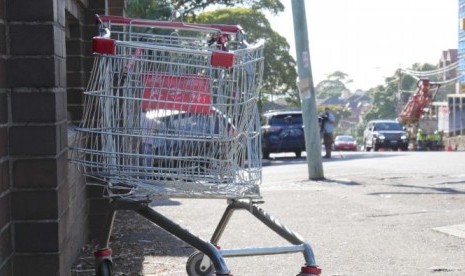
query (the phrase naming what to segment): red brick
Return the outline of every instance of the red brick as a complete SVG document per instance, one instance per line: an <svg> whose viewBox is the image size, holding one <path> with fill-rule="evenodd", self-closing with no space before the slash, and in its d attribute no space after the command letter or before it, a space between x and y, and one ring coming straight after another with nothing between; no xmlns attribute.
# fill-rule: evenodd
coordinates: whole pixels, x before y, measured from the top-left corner
<svg viewBox="0 0 465 276"><path fill-rule="evenodd" d="M15 222L14 225L15 232L14 239L14 247L16 252L21 253L51 253L59 251L58 233L59 227L57 222Z"/></svg>
<svg viewBox="0 0 465 276"><path fill-rule="evenodd" d="M7 83L6 78L7 80L6 71L6 60L0 57L0 87L7 87Z"/></svg>
<svg viewBox="0 0 465 276"><path fill-rule="evenodd" d="M12 58L7 61L7 82L10 87L57 87L58 82L58 78L56 70L56 60L51 55L50 57L32 58Z"/></svg>
<svg viewBox="0 0 465 276"><path fill-rule="evenodd" d="M3 245L1 246L0 247L0 264L4 262L12 257L12 253L11 234L11 227L7 226L3 231L0 231L0 245ZM2 270L0 267L0 275L12 275L10 274L2 274Z"/></svg>
<svg viewBox="0 0 465 276"><path fill-rule="evenodd" d="M50 187L57 187L63 178L64 177L62 169L62 160L45 158L43 159L18 159L13 162L13 184L15 188L27 188Z"/></svg>
<svg viewBox="0 0 465 276"><path fill-rule="evenodd" d="M47 21L54 21L54 5L55 1L48 1L26 0L10 0L6 2L6 14L8 21L22 21L26 22Z"/></svg>
<svg viewBox="0 0 465 276"><path fill-rule="evenodd" d="M16 191L12 193L11 207L12 209L12 218L15 220L28 220L51 219L57 219L59 211L58 208L58 198L57 191L53 190L43 191Z"/></svg>
<svg viewBox="0 0 465 276"><path fill-rule="evenodd" d="M64 112L65 106L65 93L58 93L32 92L30 93L13 93L11 97L12 113L12 121L16 123L25 122L52 122L64 120L66 119L66 112Z"/></svg>
<svg viewBox="0 0 465 276"><path fill-rule="evenodd" d="M6 161L0 162L0 194L10 189L9 176L9 163L7 159Z"/></svg>
<svg viewBox="0 0 465 276"><path fill-rule="evenodd" d="M11 218L10 213L10 194L8 193L4 194L0 197L0 211L1 209L0 216L0 229L1 229L10 223Z"/></svg>
<svg viewBox="0 0 465 276"><path fill-rule="evenodd" d="M64 275L59 272L60 265L60 261L59 254L46 254L42 255L38 254L30 255L22 254L18 254L13 257L14 276L29 275ZM68 270L68 275L70 272Z"/></svg>
<svg viewBox="0 0 465 276"><path fill-rule="evenodd" d="M82 105L83 103L83 89L81 88L68 88L67 91L67 104L73 104Z"/></svg>
<svg viewBox="0 0 465 276"><path fill-rule="evenodd" d="M5 275L5 276L9 275L13 275L11 267L11 259L8 259L4 265L2 266L0 266L0 275Z"/></svg>
<svg viewBox="0 0 465 276"><path fill-rule="evenodd" d="M7 128L5 125L4 127L0 127L0 158L8 155L8 137Z"/></svg>
<svg viewBox="0 0 465 276"><path fill-rule="evenodd" d="M2 124L6 124L8 121L8 106L7 97L6 93L1 93L0 91L0 125Z"/></svg>
<svg viewBox="0 0 465 276"><path fill-rule="evenodd" d="M54 26L50 23L46 24L16 24L9 26L10 43L11 55L51 55L55 54L55 50L52 46L55 38L54 30Z"/></svg>
<svg viewBox="0 0 465 276"><path fill-rule="evenodd" d="M0 0L0 19L5 19L5 0ZM2 274L0 274L0 275L4 275Z"/></svg>
<svg viewBox="0 0 465 276"><path fill-rule="evenodd" d="M6 53L6 39L0 39L0 55L5 55ZM0 24L0 38L2 38L6 37L5 26L4 24Z"/></svg>
<svg viewBox="0 0 465 276"><path fill-rule="evenodd" d="M9 136L10 146L9 145L10 155L55 155L63 149L59 139L61 130L61 126L49 125L51 126L14 126L10 128Z"/></svg>

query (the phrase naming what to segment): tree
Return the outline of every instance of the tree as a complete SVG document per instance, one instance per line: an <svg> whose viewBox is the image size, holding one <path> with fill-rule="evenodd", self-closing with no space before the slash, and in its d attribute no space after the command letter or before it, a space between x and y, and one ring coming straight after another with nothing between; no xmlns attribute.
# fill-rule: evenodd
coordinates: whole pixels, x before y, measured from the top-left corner
<svg viewBox="0 0 465 276"><path fill-rule="evenodd" d="M172 5L166 0L130 0L127 1L125 10L128 17L137 18L150 19L163 20L167 20L171 17L173 9Z"/></svg>
<svg viewBox="0 0 465 276"><path fill-rule="evenodd" d="M246 30L248 42L252 42L260 38L265 39L265 46L264 55L265 59L264 74L264 78L262 90L262 96L273 94L278 95L285 95L287 92L287 102L291 105L298 107L300 106L300 101L296 84L297 75L296 68L296 63L293 57L289 53L289 45L285 39L272 29L270 23L259 9L267 9L275 13L281 12L285 8L279 0L252 0L200 1L146 0L129 0L126 9L128 16L139 18L160 19L164 20L169 18L173 9L184 8L184 15L189 15L183 19L190 22L205 23L215 23L240 25ZM213 11L207 12L194 16L193 12L198 12L209 6L217 5L220 6L231 6L240 4L251 8L236 8L220 9ZM261 97L262 101L267 97Z"/></svg>
<svg viewBox="0 0 465 276"><path fill-rule="evenodd" d="M446 72L439 70L438 66L427 63L422 64L418 63L412 64L412 71L422 72L424 74L428 74L423 77L428 79L433 82L444 82L444 75ZM405 103L408 101L408 97L417 89L417 85L418 79L408 74L402 74L401 77L400 89L405 93L403 99ZM455 93L455 81L451 81L453 82L446 83L441 86L436 95L435 101L443 101L447 99L447 95Z"/></svg>
<svg viewBox="0 0 465 276"><path fill-rule="evenodd" d="M342 92L347 91L346 83L347 84L353 81L348 79L348 75L340 71L336 71L328 75L326 80L319 82L315 88L317 98L322 99L335 96L341 96Z"/></svg>
<svg viewBox="0 0 465 276"><path fill-rule="evenodd" d="M368 121L376 119L392 119L397 118L398 115L396 111L395 95L392 90L386 88L386 86L380 85L371 89L367 92L373 97L373 106L371 110L367 112L364 116L364 121Z"/></svg>
<svg viewBox="0 0 465 276"><path fill-rule="evenodd" d="M222 1L214 0L128 0L126 6L126 14L131 17L162 20L169 18L173 11L178 11L185 17L190 17L195 18L198 13L203 12L206 8L214 6L223 7L234 7L239 6L248 7L254 10L267 10L274 14L284 11L284 6L280 0L220 0Z"/></svg>
<svg viewBox="0 0 465 276"><path fill-rule="evenodd" d="M272 29L269 22L263 13L257 10L242 8L229 8L227 9L221 9L200 14L196 18L196 22L206 23L238 24L243 27L247 34L247 41L252 42L261 39L265 39L264 57L265 57L263 85L262 92L266 94L287 95L291 98L287 101L295 104L300 103L298 96L296 82L297 78L296 63L294 59L289 53L289 45L285 39Z"/></svg>
<svg viewBox="0 0 465 276"><path fill-rule="evenodd" d="M222 1L214 0L168 0L172 3L175 10L182 10L185 16L191 16L195 17L199 13L204 11L208 7L214 6L233 7L241 6L250 8L250 9L258 11L261 10L267 10L275 14L284 11L284 6L280 0L220 0Z"/></svg>

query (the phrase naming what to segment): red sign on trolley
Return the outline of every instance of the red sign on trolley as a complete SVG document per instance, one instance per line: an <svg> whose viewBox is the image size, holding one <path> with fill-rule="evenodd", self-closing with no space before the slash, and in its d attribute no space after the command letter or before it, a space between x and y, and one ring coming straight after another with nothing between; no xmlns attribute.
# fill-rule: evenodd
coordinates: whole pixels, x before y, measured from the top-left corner
<svg viewBox="0 0 465 276"><path fill-rule="evenodd" d="M206 76L192 75L187 75L177 76L165 74L153 74L149 75L145 75L143 78L144 87L142 107L143 111L159 109L176 110L184 111L192 113L196 113L209 114L211 111L211 100L210 81Z"/></svg>

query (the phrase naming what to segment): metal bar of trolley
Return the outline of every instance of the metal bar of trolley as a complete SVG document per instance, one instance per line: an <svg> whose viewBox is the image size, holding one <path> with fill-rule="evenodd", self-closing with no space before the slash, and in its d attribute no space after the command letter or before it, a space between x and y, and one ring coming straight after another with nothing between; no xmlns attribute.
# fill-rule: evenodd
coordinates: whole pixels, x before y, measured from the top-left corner
<svg viewBox="0 0 465 276"><path fill-rule="evenodd" d="M243 209L249 212L271 229L276 233L295 246L272 247L249 249L241 249L223 250L221 251L223 256L239 256L260 255L261 252L264 255L297 252L303 252L307 265L312 266L316 266L316 262L314 256L312 248L296 233L287 228L271 215L266 212L262 209L258 207L256 203L252 201L247 202L238 200L229 200L228 205L213 234L211 239L211 243L217 245L227 225L235 210Z"/></svg>

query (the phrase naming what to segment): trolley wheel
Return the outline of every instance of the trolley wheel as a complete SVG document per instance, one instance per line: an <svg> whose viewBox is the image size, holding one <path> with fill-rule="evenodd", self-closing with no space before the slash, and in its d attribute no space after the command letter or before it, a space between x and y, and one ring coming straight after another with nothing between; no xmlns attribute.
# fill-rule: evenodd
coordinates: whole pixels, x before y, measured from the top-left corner
<svg viewBox="0 0 465 276"><path fill-rule="evenodd" d="M201 252L194 252L194 253L190 255L187 261L186 268L187 274L190 276L209 276L213 275L214 269L214 268L210 260L210 259L202 264L205 254Z"/></svg>
<svg viewBox="0 0 465 276"><path fill-rule="evenodd" d="M111 276L112 274L112 262L109 260L104 260L97 264L96 272L96 276Z"/></svg>

